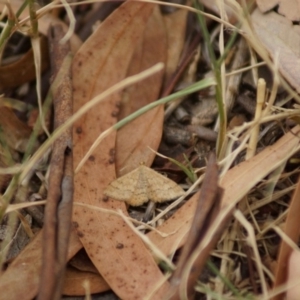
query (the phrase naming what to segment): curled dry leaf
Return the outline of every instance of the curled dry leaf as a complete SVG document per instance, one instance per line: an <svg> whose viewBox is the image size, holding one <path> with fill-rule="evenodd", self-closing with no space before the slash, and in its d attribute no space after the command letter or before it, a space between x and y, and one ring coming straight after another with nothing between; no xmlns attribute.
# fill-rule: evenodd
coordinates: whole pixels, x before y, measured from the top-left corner
<svg viewBox="0 0 300 300"><path fill-rule="evenodd" d="M127 173L135 169L141 161L150 166L156 154L148 148L157 150L162 136L163 120L163 104L143 114L120 129L117 133L115 163L116 161L116 169L118 177ZM156 7L148 21L145 29L143 38L138 43L130 64L127 76L136 74L150 67L159 62L165 62L167 52L166 31L159 8ZM158 98L162 83L163 77L163 72L160 72L126 89L121 104L119 119L123 118L144 106L154 101Z"/></svg>
<svg viewBox="0 0 300 300"><path fill-rule="evenodd" d="M274 12L263 14L257 9L252 13L251 18L254 30L261 42L268 51L273 60L278 62L278 69L285 78L299 93L300 91L300 50L299 46L300 34L300 29L298 25L293 25L293 23L284 17Z"/></svg>
<svg viewBox="0 0 300 300"><path fill-rule="evenodd" d="M19 86L27 82L34 80L36 75L35 70L33 52L32 48L18 60L13 63L1 66L0 67L0 90L4 88L10 88ZM48 45L47 40L44 36L40 39L41 61L41 71L48 69L49 65Z"/></svg>
<svg viewBox="0 0 300 300"><path fill-rule="evenodd" d="M115 134L107 136L75 176L75 183L74 200L82 205L75 205L73 218L77 225L77 231L81 241L87 253L99 272L118 296L123 299L138 299L152 292L158 281L163 280L164 278L150 253L142 242L122 219L115 215L90 209L83 205L88 204L111 210L121 210L126 214L125 204L116 200L103 201L104 196L103 191L115 177L115 170L114 165L111 161L111 156L114 152ZM155 7L146 3L129 1L124 3L117 9L103 22L83 45L74 57L73 70L74 100L74 110L76 111L88 101L125 77L134 49L143 33L149 17ZM119 94L110 97L96 106L74 124L74 167L76 167L97 137L116 122ZM157 298L161 298L168 286L165 282L155 293Z"/></svg>

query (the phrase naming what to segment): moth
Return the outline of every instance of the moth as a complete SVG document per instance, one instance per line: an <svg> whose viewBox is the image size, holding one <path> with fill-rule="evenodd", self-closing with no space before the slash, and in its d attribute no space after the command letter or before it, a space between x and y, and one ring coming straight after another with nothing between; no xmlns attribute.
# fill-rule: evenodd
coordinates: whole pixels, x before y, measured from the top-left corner
<svg viewBox="0 0 300 300"><path fill-rule="evenodd" d="M179 197L183 195L184 191L178 184L148 167L141 165L138 168L123 176L111 182L105 190L103 194L114 199L124 201L132 206L139 206L149 201L153 201L155 203L159 203L171 200Z"/></svg>

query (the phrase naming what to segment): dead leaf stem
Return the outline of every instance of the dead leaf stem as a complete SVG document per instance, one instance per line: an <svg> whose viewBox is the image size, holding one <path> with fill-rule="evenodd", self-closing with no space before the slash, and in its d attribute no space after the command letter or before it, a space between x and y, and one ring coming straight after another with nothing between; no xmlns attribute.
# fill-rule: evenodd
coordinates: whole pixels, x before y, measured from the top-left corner
<svg viewBox="0 0 300 300"><path fill-rule="evenodd" d="M43 256L41 282L39 288L38 299L60 299L70 233L72 209L73 187L73 172L71 144L72 144L72 136L71 129L67 128L58 138L54 143L50 165L49 187L45 212L45 220L43 242ZM72 94L71 71L69 68L66 73L61 83L53 93L55 117L54 123L56 128L63 124L72 114ZM50 29L49 36L52 47L52 66L54 77L58 74L59 70L70 51L69 43L61 44L59 42L64 35L63 28L59 25L55 25Z"/></svg>
<svg viewBox="0 0 300 300"><path fill-rule="evenodd" d="M218 187L218 167L217 167L215 155L211 154L208 164L206 174L203 182L196 209L189 233L179 261L176 269L170 281L172 286L170 290L171 300L182 299L181 296L183 284L185 284L182 280L182 276L188 260L193 252L201 242L207 231L211 223L219 209L221 199L222 189ZM190 299L194 293L194 286L199 275L206 261L209 250L206 250L204 257L202 252L196 262L189 276L187 291L188 299Z"/></svg>

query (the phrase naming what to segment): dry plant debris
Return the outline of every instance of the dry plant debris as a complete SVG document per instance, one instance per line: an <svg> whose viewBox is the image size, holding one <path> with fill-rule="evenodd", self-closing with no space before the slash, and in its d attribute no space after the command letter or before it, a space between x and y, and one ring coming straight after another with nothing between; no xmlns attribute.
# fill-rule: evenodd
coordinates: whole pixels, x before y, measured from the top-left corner
<svg viewBox="0 0 300 300"><path fill-rule="evenodd" d="M144 165L140 165L138 168L117 179L110 183L108 187L104 190L104 194L114 199L124 201L132 206L139 206L149 201L150 200L156 203L160 203L177 198L183 195L184 191L178 184Z"/></svg>
<svg viewBox="0 0 300 300"><path fill-rule="evenodd" d="M257 7L250 1L223 0L217 1L199 0L182 5L165 2L127 1L123 3L95 1L43 1L43 7L35 6L34 1L13 0L0 3L0 57L0 220L0 299L61 299L61 294L86 297L111 290L115 297L123 299L274 299L300 299L298 265L300 220L297 216L299 204L300 99L299 50L299 1L256 0ZM148 201L159 202L152 217L146 224L139 221L145 207L136 207ZM60 35L53 39L49 28L59 23ZM217 152L217 159L207 163L209 152ZM38 204L34 211L29 205L45 203L47 198L46 210ZM57 53L70 44L67 54ZM168 179L149 167L168 174ZM67 103L61 100L66 96L61 90L69 94ZM140 161L146 162L144 166L136 167ZM211 260L210 269L204 265ZM263 81L265 89L258 89ZM162 203L180 197L175 201Z"/></svg>

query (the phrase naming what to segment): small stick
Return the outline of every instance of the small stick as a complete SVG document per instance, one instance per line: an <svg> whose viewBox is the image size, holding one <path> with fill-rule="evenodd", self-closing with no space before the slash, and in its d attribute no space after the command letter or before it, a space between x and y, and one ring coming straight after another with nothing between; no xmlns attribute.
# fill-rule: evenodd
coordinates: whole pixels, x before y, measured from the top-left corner
<svg viewBox="0 0 300 300"><path fill-rule="evenodd" d="M190 231L183 249L176 269L170 280L171 285L168 299L177 300L181 299L181 290L183 283L183 275L186 264L193 252L202 241L211 223L214 219L219 210L220 202L222 193L222 189L218 185L218 167L217 167L215 155L211 155L208 162L206 175L202 185L200 194ZM201 255L195 264L189 276L187 290L188 300L194 293L194 286L207 258L208 251L205 256Z"/></svg>
<svg viewBox="0 0 300 300"><path fill-rule="evenodd" d="M70 233L72 208L73 189L72 144L72 136L71 127L61 134L59 138L54 142L53 147L50 167L49 186L47 198L47 203L45 211L45 219L43 241L43 254L41 280L37 299L41 300L60 299L64 275ZM72 95L71 72L70 66L64 70L64 62L70 53L70 47L68 43L62 44L60 42L64 35L61 25L55 25L50 28L49 39L52 43L52 58L53 80L60 70L64 73L63 80L59 83L57 87L53 92L53 97L55 116L54 124L56 129L66 122L72 116Z"/></svg>

